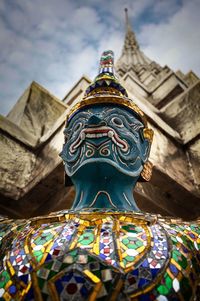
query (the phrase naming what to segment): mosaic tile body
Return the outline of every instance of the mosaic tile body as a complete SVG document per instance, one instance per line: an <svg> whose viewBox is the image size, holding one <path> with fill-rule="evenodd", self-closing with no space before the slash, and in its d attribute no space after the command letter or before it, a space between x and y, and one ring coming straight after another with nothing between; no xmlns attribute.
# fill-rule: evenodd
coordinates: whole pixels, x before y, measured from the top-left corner
<svg viewBox="0 0 200 301"><path fill-rule="evenodd" d="M153 300L164 301L179 300L184 301L200 300L199 292L200 272L200 227L199 222L193 223L184 223L178 220L163 219L153 215L113 212L88 212L79 213L63 211L56 214L32 219L28 222L24 220L15 221L6 219L0 221L0 242L1 246L0 257L0 300L64 300L91 300L108 301L117 300L133 300L140 301Z"/></svg>

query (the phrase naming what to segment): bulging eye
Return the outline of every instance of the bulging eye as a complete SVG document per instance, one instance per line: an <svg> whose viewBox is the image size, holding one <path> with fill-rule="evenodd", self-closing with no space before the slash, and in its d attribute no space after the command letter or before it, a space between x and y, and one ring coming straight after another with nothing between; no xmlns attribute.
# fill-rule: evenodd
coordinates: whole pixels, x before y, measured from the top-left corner
<svg viewBox="0 0 200 301"><path fill-rule="evenodd" d="M118 127L123 127L124 126L122 120L118 117L113 117L111 120L112 123Z"/></svg>
<svg viewBox="0 0 200 301"><path fill-rule="evenodd" d="M75 130L75 132L79 130L80 130L81 126L82 128L82 124L83 123L80 122L76 123L73 129L74 132Z"/></svg>

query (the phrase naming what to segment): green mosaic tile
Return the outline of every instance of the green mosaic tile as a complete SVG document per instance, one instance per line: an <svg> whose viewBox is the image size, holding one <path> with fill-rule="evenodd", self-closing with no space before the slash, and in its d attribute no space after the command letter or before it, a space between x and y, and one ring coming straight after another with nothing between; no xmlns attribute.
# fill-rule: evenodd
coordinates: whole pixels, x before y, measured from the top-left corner
<svg viewBox="0 0 200 301"><path fill-rule="evenodd" d="M78 244L79 243L83 245L87 245L91 244L94 240L94 234L92 233L85 233L83 234L82 234L78 240Z"/></svg>
<svg viewBox="0 0 200 301"><path fill-rule="evenodd" d="M122 229L128 232L134 233L138 233L142 231L142 228L141 227L137 227L136 225L136 227L133 225L125 225L121 227L123 228Z"/></svg>
<svg viewBox="0 0 200 301"><path fill-rule="evenodd" d="M43 233L42 235L34 240L34 244L38 245L42 245L51 240L53 240L51 239L55 236L51 233Z"/></svg>
<svg viewBox="0 0 200 301"><path fill-rule="evenodd" d="M178 250L173 250L172 255L172 257L177 263L179 259L181 255L181 254Z"/></svg>
<svg viewBox="0 0 200 301"><path fill-rule="evenodd" d="M135 259L134 258L133 256L126 256L125 259L126 261L131 262Z"/></svg>
<svg viewBox="0 0 200 301"><path fill-rule="evenodd" d="M43 252L39 250L35 251L34 250L33 254L36 259L37 262L40 262L43 256Z"/></svg>
<svg viewBox="0 0 200 301"><path fill-rule="evenodd" d="M190 225L191 230L195 232L200 235L200 229L199 225L193 224Z"/></svg>
<svg viewBox="0 0 200 301"><path fill-rule="evenodd" d="M178 260L178 262L183 269L185 270L187 268L188 264L188 262L186 258L182 255L181 256L181 260Z"/></svg>
<svg viewBox="0 0 200 301"><path fill-rule="evenodd" d="M7 271L5 270L3 270L0 275L0 288L4 288L7 283L10 279L10 277Z"/></svg>
<svg viewBox="0 0 200 301"><path fill-rule="evenodd" d="M165 280L166 285L170 290L172 286L172 281L171 277L167 274L166 273Z"/></svg>
<svg viewBox="0 0 200 301"><path fill-rule="evenodd" d="M124 238L123 240L122 238L122 242L125 246L126 245L129 243L129 239L128 238Z"/></svg>

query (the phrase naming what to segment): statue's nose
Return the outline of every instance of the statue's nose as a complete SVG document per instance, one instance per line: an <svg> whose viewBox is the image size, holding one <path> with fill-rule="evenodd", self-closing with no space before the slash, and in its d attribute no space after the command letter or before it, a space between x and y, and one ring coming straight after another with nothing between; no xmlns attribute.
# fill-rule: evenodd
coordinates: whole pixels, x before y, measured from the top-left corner
<svg viewBox="0 0 200 301"><path fill-rule="evenodd" d="M99 117L97 115L93 115L89 118L88 122L88 126L101 126L106 125L105 121L104 121Z"/></svg>

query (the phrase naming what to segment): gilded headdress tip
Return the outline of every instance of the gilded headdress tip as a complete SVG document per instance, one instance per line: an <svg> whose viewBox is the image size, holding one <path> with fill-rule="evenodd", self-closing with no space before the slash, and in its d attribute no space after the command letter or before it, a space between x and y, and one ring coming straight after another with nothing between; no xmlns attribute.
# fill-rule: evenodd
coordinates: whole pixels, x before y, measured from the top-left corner
<svg viewBox="0 0 200 301"><path fill-rule="evenodd" d="M98 94L105 95L110 95L116 94L114 95L128 96L128 95L125 88L119 83L117 78L115 74L114 65L114 52L111 50L107 50L102 53L100 60L99 71L99 72L95 79L94 80L89 86L86 90L85 95L85 97Z"/></svg>

